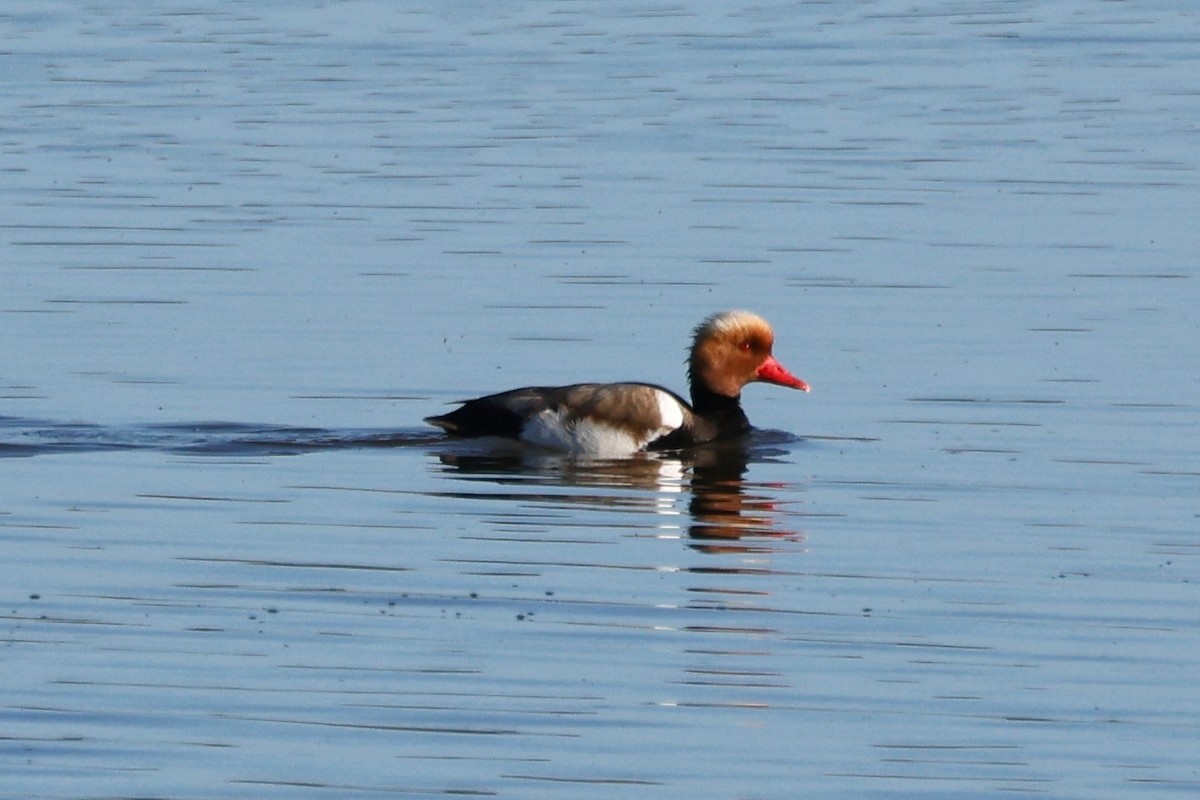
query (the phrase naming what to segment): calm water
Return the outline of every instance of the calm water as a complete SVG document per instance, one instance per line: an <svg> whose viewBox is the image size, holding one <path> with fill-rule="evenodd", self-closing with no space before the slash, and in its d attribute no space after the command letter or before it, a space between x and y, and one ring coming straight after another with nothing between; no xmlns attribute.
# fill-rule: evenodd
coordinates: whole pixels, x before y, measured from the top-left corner
<svg viewBox="0 0 1200 800"><path fill-rule="evenodd" d="M1200 15L1190 2L653 4L264 3L134 7L15 1L0 9L0 334L0 769L5 797L713 797L1193 797L1200 789L1200 539L1198 198ZM752 385L744 402L761 430L743 448L620 464L582 464L445 443L418 420L460 397L531 383L638 378L683 388L682 354L691 326L714 310L748 306L776 323L778 357L815 387L811 396Z"/></svg>

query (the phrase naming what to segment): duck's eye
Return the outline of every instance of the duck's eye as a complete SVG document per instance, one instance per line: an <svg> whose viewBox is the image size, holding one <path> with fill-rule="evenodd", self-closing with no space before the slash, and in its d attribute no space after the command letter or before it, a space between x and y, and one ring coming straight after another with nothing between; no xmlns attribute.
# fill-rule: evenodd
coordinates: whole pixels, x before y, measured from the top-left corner
<svg viewBox="0 0 1200 800"><path fill-rule="evenodd" d="M748 341L742 341L739 345L739 349L743 352L747 352L751 350L752 344Z"/></svg>

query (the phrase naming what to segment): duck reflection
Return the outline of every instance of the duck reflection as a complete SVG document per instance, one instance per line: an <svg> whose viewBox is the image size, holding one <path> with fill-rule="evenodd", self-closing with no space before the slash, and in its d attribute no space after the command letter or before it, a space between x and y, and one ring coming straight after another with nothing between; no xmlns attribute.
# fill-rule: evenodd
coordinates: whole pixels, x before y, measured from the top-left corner
<svg viewBox="0 0 1200 800"><path fill-rule="evenodd" d="M730 546L745 537L797 537L797 532L781 528L774 498L754 492L745 480L751 456L749 448L741 441L708 448L696 453L691 468L689 511L690 520L689 535L695 542L694 547L709 552L747 549L745 545Z"/></svg>
<svg viewBox="0 0 1200 800"><path fill-rule="evenodd" d="M653 503L659 513L681 516L686 496L686 518L670 526L687 535L693 548L703 552L742 552L769 549L762 538L800 538L800 533L783 525L784 517L777 509L777 500L767 489L745 481L751 463L768 461L787 452L754 436L668 454L649 454L617 460L579 460L517 447L482 452L465 449L438 452L439 463L458 477L526 487L525 491L514 493L514 499L530 500L529 485L601 489L636 490L634 498L625 493L555 495L558 502L610 506Z"/></svg>

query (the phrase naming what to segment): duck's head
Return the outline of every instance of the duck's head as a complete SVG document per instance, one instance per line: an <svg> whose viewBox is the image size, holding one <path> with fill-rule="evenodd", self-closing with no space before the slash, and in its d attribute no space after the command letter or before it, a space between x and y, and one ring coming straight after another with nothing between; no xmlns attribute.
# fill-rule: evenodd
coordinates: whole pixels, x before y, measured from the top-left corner
<svg viewBox="0 0 1200 800"><path fill-rule="evenodd" d="M689 360L688 372L693 394L700 388L718 395L735 398L746 384L756 381L762 381L809 392L809 386L782 366L772 355L774 335L770 325L758 315L742 310L733 310L714 314L696 328Z"/></svg>

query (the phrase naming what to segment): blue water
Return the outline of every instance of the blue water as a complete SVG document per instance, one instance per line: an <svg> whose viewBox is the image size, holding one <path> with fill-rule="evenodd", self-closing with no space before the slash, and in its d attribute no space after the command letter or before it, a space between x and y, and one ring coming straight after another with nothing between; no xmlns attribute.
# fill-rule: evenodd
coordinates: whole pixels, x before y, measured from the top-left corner
<svg viewBox="0 0 1200 800"><path fill-rule="evenodd" d="M517 4L503 8L362 1L351 4L238 2L206 8L9 3L0 12L0 269L0 631L0 795L16 797L714 797L1193 797L1198 789L1200 512L1197 178L1200 147L1200 16L1186 3ZM814 387L811 396L751 385L743 401L759 433L734 451L598 465L449 444L419 422L452 400L521 385L589 380L653 380L680 391L690 328L716 309L747 306L775 323L777 357Z"/></svg>

